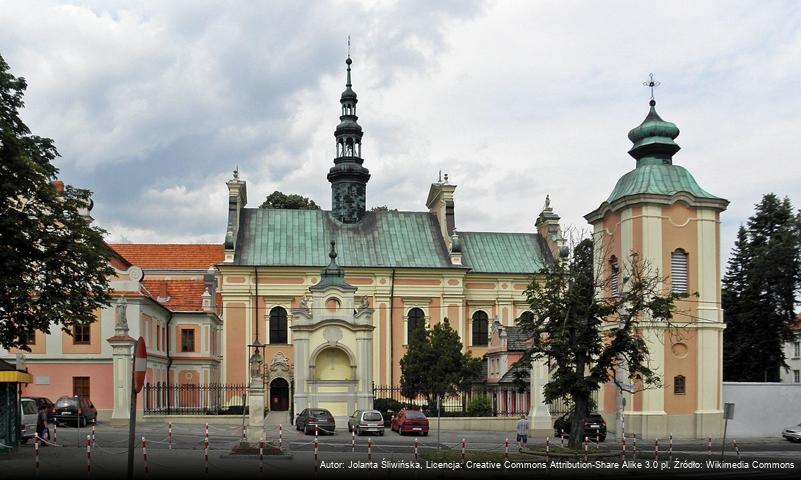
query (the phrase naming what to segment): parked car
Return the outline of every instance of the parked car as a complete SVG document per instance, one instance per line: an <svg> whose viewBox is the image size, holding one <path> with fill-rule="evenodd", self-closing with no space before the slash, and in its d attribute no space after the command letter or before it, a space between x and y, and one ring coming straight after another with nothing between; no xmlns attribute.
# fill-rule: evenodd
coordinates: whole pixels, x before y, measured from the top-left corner
<svg viewBox="0 0 801 480"><path fill-rule="evenodd" d="M801 424L785 428L782 432L782 436L786 439L792 442L797 442L801 441Z"/></svg>
<svg viewBox="0 0 801 480"><path fill-rule="evenodd" d="M327 433L334 434L335 430L335 420L331 413L326 409L311 409L307 408L297 415L295 422L296 429L301 430L306 434L312 433L317 429L319 433L323 434Z"/></svg>
<svg viewBox="0 0 801 480"><path fill-rule="evenodd" d="M35 436L39 412L35 402L28 398L23 398L20 403L21 423L20 427L21 431L20 439L23 444Z"/></svg>
<svg viewBox="0 0 801 480"><path fill-rule="evenodd" d="M349 431L354 431L357 435L361 435L362 433L375 432L382 436L384 435L384 431L385 429L383 415L377 410L357 410L349 417L348 424Z"/></svg>
<svg viewBox="0 0 801 480"><path fill-rule="evenodd" d="M414 409L402 408L397 415L392 418L391 429L398 432L401 436L407 433L417 433L427 437L429 430L429 421L425 414L422 411Z"/></svg>
<svg viewBox="0 0 801 480"><path fill-rule="evenodd" d="M607 430L606 422L600 414L595 413L588 415L584 422L581 437L587 437L591 440L605 441ZM574 412L568 412L557 419L554 425L554 436L558 439L563 433L566 437L570 437L571 427L571 420Z"/></svg>
<svg viewBox="0 0 801 480"><path fill-rule="evenodd" d="M80 427L84 426L90 422L96 422L97 416L97 410L88 398L80 396L62 396L56 401L54 409L54 418L56 422L61 423L68 421L74 421Z"/></svg>
<svg viewBox="0 0 801 480"><path fill-rule="evenodd" d="M25 399L29 399L35 402L38 410L45 410L47 413L47 418L48 422L52 422L55 411L54 408L54 403L45 397L22 397Z"/></svg>

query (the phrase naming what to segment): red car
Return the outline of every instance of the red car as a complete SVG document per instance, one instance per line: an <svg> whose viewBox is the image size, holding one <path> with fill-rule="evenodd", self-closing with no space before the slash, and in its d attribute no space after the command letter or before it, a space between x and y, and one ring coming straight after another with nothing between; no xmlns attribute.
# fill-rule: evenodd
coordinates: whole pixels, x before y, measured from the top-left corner
<svg viewBox="0 0 801 480"><path fill-rule="evenodd" d="M391 419L391 429L398 432L401 436L407 433L418 433L427 436L429 431L429 422L427 417L419 410L408 409L404 408L395 416Z"/></svg>

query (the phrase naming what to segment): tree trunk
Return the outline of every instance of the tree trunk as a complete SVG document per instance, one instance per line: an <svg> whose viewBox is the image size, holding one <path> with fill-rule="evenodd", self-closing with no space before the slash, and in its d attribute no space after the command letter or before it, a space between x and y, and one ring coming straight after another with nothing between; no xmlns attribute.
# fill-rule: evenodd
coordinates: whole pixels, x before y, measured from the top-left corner
<svg viewBox="0 0 801 480"><path fill-rule="evenodd" d="M570 431L570 438L569 447L574 448L579 448L582 444L584 440L583 426L588 416L589 404L589 396L583 394L573 395L574 407L574 411L571 416Z"/></svg>

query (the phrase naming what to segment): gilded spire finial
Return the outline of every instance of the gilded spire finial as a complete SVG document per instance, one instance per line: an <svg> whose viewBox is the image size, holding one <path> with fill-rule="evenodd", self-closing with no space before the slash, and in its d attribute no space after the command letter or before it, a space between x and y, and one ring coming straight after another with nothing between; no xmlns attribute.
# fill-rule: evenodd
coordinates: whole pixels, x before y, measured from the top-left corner
<svg viewBox="0 0 801 480"><path fill-rule="evenodd" d="M649 104L652 106L655 106L654 89L662 84L654 79L654 74L650 72L649 77L649 81L643 82L643 86L649 87L651 95Z"/></svg>

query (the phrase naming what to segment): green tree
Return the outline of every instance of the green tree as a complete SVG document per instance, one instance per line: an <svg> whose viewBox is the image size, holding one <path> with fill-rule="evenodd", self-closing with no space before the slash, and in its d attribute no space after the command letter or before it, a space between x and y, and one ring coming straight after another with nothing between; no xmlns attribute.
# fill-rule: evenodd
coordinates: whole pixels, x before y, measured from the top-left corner
<svg viewBox="0 0 801 480"><path fill-rule="evenodd" d="M801 287L801 222L788 197L780 199L773 193L764 195L746 225L740 227L735 245L729 260L723 282L722 300L727 328L724 332L724 379L731 381L778 381L780 368L787 367L782 343L793 339L794 310L796 297Z"/></svg>
<svg viewBox="0 0 801 480"><path fill-rule="evenodd" d="M462 353L462 345L457 332L450 327L449 320L446 318L431 329L426 329L424 322L420 322L413 332L405 354L400 360L401 372L401 393L408 398L425 397L427 403L430 407L436 404L437 397L453 394L468 387L472 383L478 381L481 375L481 360L473 357L468 353Z"/></svg>
<svg viewBox="0 0 801 480"><path fill-rule="evenodd" d="M396 212L399 210L390 208L386 205L382 205L380 206L376 206L370 209L371 212Z"/></svg>
<svg viewBox="0 0 801 480"><path fill-rule="evenodd" d="M0 346L7 348L16 347L29 351L26 343L38 330L49 334L51 326L58 326L71 335L73 325L94 322L96 309L109 304L108 277L114 273L109 261L111 252L103 240L104 231L90 225L80 212L90 206L90 191L67 186L62 193L52 186L58 170L51 162L59 155L52 140L32 134L18 114L24 105L23 96L27 86L24 78L14 77L4 59L0 56L0 332Z"/></svg>
<svg viewBox="0 0 801 480"><path fill-rule="evenodd" d="M552 269L541 272L544 278L534 279L526 292L533 316L521 318L518 323L534 340L528 356L533 359L548 359L556 368L551 378L544 387L544 396L547 402L563 398L569 399L575 411L571 424L570 445L577 448L581 441L581 427L593 407L591 395L605 383L615 381L618 388L633 391L626 385L633 384L637 390L661 385L661 380L648 366L649 348L641 331L655 323L670 324L674 302L679 296L672 294L664 294L664 279L656 275L633 252L628 259L627 266L620 273L623 279L622 295L601 295L596 292L609 291L609 277L594 273L593 242L586 239L576 246L570 259L556 264ZM615 374L618 369L627 373L629 381L617 382Z"/></svg>
<svg viewBox="0 0 801 480"><path fill-rule="evenodd" d="M285 194L279 191L275 191L266 197L266 200L261 204L260 208L285 209L319 210L320 208L314 201L306 197L296 194Z"/></svg>

